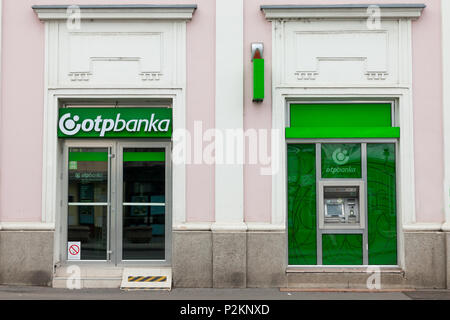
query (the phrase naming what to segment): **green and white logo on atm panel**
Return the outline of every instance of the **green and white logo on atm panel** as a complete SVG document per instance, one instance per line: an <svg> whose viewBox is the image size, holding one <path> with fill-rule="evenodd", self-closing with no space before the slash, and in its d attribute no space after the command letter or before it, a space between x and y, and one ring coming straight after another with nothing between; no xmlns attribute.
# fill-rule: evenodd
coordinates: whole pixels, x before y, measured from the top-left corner
<svg viewBox="0 0 450 320"><path fill-rule="evenodd" d="M148 137L171 137L172 129L172 109L168 108L66 108L60 109L58 125L58 136L64 138L88 137L93 138L114 137Z"/></svg>
<svg viewBox="0 0 450 320"><path fill-rule="evenodd" d="M332 157L333 161L338 165L344 165L348 162L350 158L349 155L349 151L345 149L339 148L333 152Z"/></svg>

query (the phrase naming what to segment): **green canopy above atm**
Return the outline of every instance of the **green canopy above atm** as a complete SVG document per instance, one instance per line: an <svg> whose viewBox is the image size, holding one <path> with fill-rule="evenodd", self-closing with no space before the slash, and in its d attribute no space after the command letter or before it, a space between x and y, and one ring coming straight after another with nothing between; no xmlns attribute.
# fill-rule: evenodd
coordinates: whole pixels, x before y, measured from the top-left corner
<svg viewBox="0 0 450 320"><path fill-rule="evenodd" d="M388 103L299 103L297 104L290 104L289 113L290 124L286 129L286 138L291 139L349 138L400 138L400 128L392 126L393 122L392 115L392 104Z"/></svg>

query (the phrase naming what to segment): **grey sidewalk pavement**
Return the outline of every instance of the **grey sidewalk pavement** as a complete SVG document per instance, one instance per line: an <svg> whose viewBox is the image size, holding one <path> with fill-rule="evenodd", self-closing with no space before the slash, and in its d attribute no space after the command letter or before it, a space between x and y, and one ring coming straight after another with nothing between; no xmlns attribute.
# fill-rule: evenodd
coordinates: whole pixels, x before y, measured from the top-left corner
<svg viewBox="0 0 450 320"><path fill-rule="evenodd" d="M125 291L117 289L86 289L78 290L56 289L45 287L4 286L0 286L0 300L412 300L450 300L450 290L437 290L394 292L321 292L282 292L278 289L274 288L270 289L233 289L177 288L170 291Z"/></svg>

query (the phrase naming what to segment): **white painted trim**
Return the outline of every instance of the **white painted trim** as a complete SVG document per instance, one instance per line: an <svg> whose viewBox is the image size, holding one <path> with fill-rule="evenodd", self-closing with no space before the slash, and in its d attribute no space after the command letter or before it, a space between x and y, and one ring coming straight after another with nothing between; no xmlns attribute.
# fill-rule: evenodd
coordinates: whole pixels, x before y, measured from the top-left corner
<svg viewBox="0 0 450 320"><path fill-rule="evenodd" d="M243 104L244 100L243 85L244 73L243 56L243 0L216 0L216 86L215 109L215 128L223 133L230 129L243 130ZM244 217L244 193L243 164L216 164L215 169L215 224L211 227L215 230L222 230L229 228L236 230L245 230ZM228 152L225 148L224 152L225 158ZM243 136L235 140L243 140Z"/></svg>
<svg viewBox="0 0 450 320"><path fill-rule="evenodd" d="M413 224L403 225L403 230L407 232L412 232L417 231L415 232L424 231L437 231L435 232L443 231L444 228L444 224L438 223L415 223Z"/></svg>
<svg viewBox="0 0 450 320"><path fill-rule="evenodd" d="M250 231L265 231L270 232L268 231L275 232L283 232L287 229L286 228L284 224L261 223L253 223L247 222L247 230Z"/></svg>
<svg viewBox="0 0 450 320"><path fill-rule="evenodd" d="M177 224L173 226L173 231L210 231L211 229L211 222L190 222L186 223L183 223Z"/></svg>
<svg viewBox="0 0 450 320"><path fill-rule="evenodd" d="M450 223L450 91L446 88L450 88L450 9L450 1L441 1L442 23L442 32L443 80L443 124L444 146L444 185L443 187L444 197L445 225L448 231Z"/></svg>
<svg viewBox="0 0 450 320"><path fill-rule="evenodd" d="M134 7L126 6L79 6L81 13L80 20L96 19L100 19L104 20L108 19L135 20L145 20L149 19L154 20L191 20L196 7L194 6L138 6ZM67 6L34 6L33 9L41 21L64 20L68 19Z"/></svg>
<svg viewBox="0 0 450 320"><path fill-rule="evenodd" d="M5 231L54 231L55 229L55 224L53 223L49 223L29 222L4 222L0 223L0 230Z"/></svg>
<svg viewBox="0 0 450 320"><path fill-rule="evenodd" d="M338 5L334 6L330 5L304 6L260 6L265 15L266 19L270 20L281 19L364 19L369 17L367 11L369 4L365 5L357 6L346 6ZM379 5L381 12L381 16L382 20L407 18L410 19L416 19L420 17L424 8L416 5L406 6L400 6L396 7Z"/></svg>
<svg viewBox="0 0 450 320"><path fill-rule="evenodd" d="M210 222L191 222L189 223L185 223L174 225L173 228L174 231L227 231L231 232L248 231L255 231L270 232L268 231L277 232L282 232L286 230L285 226L280 224L276 225L277 224L266 223L250 222L234 224L217 224Z"/></svg>
<svg viewBox="0 0 450 320"><path fill-rule="evenodd" d="M245 222L230 223L222 222L218 222L220 223L215 223L211 224L211 231L214 232L243 232L247 231L247 226Z"/></svg>
<svg viewBox="0 0 450 320"><path fill-rule="evenodd" d="M447 222L443 223L441 228L442 230L442 231L446 232L450 232L450 222Z"/></svg>

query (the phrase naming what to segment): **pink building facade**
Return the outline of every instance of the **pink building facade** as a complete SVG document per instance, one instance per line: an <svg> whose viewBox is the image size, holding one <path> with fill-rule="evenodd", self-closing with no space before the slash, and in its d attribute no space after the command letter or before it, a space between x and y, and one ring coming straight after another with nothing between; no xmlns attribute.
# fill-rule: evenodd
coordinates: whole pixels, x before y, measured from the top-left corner
<svg viewBox="0 0 450 320"><path fill-rule="evenodd" d="M440 0L312 1L296 0L185 0L137 1L2 0L1 15L0 192L0 283L66 286L70 265L81 267L83 287L120 286L124 274L138 268L154 273L163 269L174 287L367 287L368 267L380 271L382 288L449 288L449 213L447 168L445 71L446 65L446 6ZM356 175L326 176L327 156L335 160L330 172L348 173L355 169ZM349 157L344 165L327 153L327 146L341 152ZM120 119L125 119L123 132L118 129ZM376 172L383 159L383 175ZM262 49L255 57L252 45ZM385 189L374 189L381 180ZM331 213L333 203L341 212Z"/></svg>

